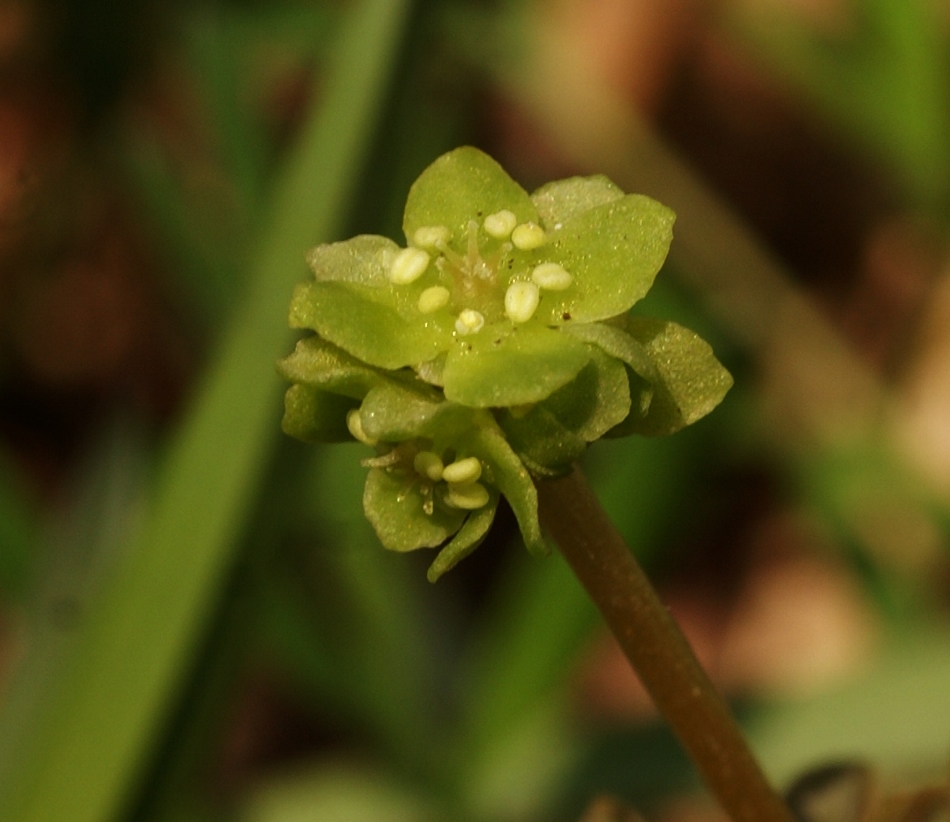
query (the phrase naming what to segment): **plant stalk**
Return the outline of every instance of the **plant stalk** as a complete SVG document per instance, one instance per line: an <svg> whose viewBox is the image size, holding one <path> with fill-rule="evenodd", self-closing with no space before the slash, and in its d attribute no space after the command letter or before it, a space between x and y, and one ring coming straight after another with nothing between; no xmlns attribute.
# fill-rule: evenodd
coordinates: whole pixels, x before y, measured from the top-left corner
<svg viewBox="0 0 950 822"><path fill-rule="evenodd" d="M596 605L656 705L692 759L712 794L735 822L793 822L793 816L767 780L724 701L703 670L679 628L657 596L653 586L598 501L578 467L561 479L538 483L541 522Z"/></svg>

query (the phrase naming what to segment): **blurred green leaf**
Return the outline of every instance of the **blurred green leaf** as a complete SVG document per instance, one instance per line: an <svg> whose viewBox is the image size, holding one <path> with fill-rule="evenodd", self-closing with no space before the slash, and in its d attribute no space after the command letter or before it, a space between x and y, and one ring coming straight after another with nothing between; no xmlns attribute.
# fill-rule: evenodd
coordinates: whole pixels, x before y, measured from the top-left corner
<svg viewBox="0 0 950 822"><path fill-rule="evenodd" d="M205 381L168 454L143 528L78 627L75 651L58 669L55 693L27 723L27 733L3 736L6 769L0 777L0 817L16 822L87 821L112 819L146 757L159 722L175 693L175 684L204 625L277 431L280 386L273 364L290 340L283 319L292 284L301 276L303 251L316 241L329 239L340 226L384 92L408 5L400 0L365 0L350 12L326 93L309 119L274 191L248 290Z"/></svg>
<svg viewBox="0 0 950 822"><path fill-rule="evenodd" d="M947 711L947 695L950 691L950 636L946 625L928 625L919 621L912 630L891 635L872 665L852 679L811 698L799 699L758 711L747 724L751 742L769 773L782 785L811 767L846 757L857 757L887 772L898 773L915 772L945 774L947 748L950 741L950 715Z"/></svg>
<svg viewBox="0 0 950 822"><path fill-rule="evenodd" d="M432 822L439 818L428 802L412 794L407 788L380 776L376 771L356 766L332 763L316 763L306 769L300 768L295 773L273 778L249 797L238 815L238 822L312 822L319 820L338 822Z"/></svg>
<svg viewBox="0 0 950 822"><path fill-rule="evenodd" d="M37 513L24 490L14 466L6 454L0 453L0 547L0 599L10 597L18 598L25 592L30 574L30 563L37 530Z"/></svg>
<svg viewBox="0 0 950 822"><path fill-rule="evenodd" d="M567 731L563 686L577 656L598 623L598 613L559 555L538 559L513 551L500 589L480 623L468 657L461 700L462 724L456 759L450 760L451 777L464 802L488 819L501 818L506 811L538 800L549 784L550 769L561 763L563 736Z"/></svg>
<svg viewBox="0 0 950 822"><path fill-rule="evenodd" d="M411 561L382 549L363 513L361 498L367 471L359 463L371 451L357 442L318 450L288 442L288 450L307 459L303 470L287 463L275 479L282 502L272 515L296 524L294 530L312 522L312 532L298 550L304 552L304 571L291 566L263 579L262 643L270 654L275 648L289 669L300 695L321 712L329 711L335 722L347 721L362 732L368 729L397 762L408 768L437 756L432 739L440 718L433 706L437 703L432 667L435 663L433 632L438 628L425 606L424 592L431 590Z"/></svg>
<svg viewBox="0 0 950 822"><path fill-rule="evenodd" d="M738 27L761 48L761 55L806 90L824 109L829 119L845 127L853 140L888 160L919 203L946 206L950 190L950 56L947 34L936 5L928 0L866 0L849 10L854 24L835 34L813 32L796 17L774 5L769 13L741 18Z"/></svg>

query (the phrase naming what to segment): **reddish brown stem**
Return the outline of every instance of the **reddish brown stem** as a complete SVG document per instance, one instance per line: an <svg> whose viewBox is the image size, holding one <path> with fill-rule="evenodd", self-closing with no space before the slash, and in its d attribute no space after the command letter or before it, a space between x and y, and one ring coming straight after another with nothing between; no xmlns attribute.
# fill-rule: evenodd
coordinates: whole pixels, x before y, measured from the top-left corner
<svg viewBox="0 0 950 822"><path fill-rule="evenodd" d="M708 678L679 629L659 599L648 578L597 500L580 470L576 468L567 477L538 484L541 522L595 603L637 674L697 767L710 791L735 822L794 822L790 812L768 782L725 703Z"/></svg>

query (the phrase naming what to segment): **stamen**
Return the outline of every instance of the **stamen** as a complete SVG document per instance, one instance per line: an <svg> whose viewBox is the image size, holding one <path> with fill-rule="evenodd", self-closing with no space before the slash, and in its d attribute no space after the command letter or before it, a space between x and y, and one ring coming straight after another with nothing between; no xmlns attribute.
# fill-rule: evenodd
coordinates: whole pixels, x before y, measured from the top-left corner
<svg viewBox="0 0 950 822"><path fill-rule="evenodd" d="M393 284L404 285L409 284L419 279L428 267L431 258L428 253L418 248L410 247L399 251L392 262L388 277Z"/></svg>
<svg viewBox="0 0 950 822"><path fill-rule="evenodd" d="M432 313L442 308L447 305L450 299L450 293L448 289L442 286L433 286L425 289L420 295L418 302L418 308L421 313L426 314Z"/></svg>
<svg viewBox="0 0 950 822"><path fill-rule="evenodd" d="M346 424L349 431L356 440L368 445L376 445L377 441L367 436L363 429L359 409L354 409L349 410L346 417Z"/></svg>
<svg viewBox="0 0 950 822"><path fill-rule="evenodd" d="M442 471L441 478L450 483L466 483L476 481L481 475L482 471L482 467L481 463L477 457L472 456L458 460L444 467Z"/></svg>
<svg viewBox="0 0 950 822"><path fill-rule="evenodd" d="M515 282L510 285L505 295L505 313L514 323L522 323L527 321L532 317L539 305L540 295L538 286L531 282Z"/></svg>
<svg viewBox="0 0 950 822"><path fill-rule="evenodd" d="M523 250L532 250L537 248L544 244L545 238L544 230L538 225L532 222L526 222L515 227L511 235L511 239L516 248Z"/></svg>
<svg viewBox="0 0 950 822"><path fill-rule="evenodd" d="M378 456L361 460L360 466L370 468L391 468L398 465L402 462L402 456L399 449L395 448L385 454Z"/></svg>
<svg viewBox="0 0 950 822"><path fill-rule="evenodd" d="M450 484L445 499L448 504L457 508L467 510L474 510L484 507L488 502L490 497L486 488L476 481L471 483Z"/></svg>
<svg viewBox="0 0 950 822"><path fill-rule="evenodd" d="M571 274L560 265L552 262L548 262L539 265L535 267L531 275L532 281L540 288L557 291L563 290L570 286L573 279Z"/></svg>
<svg viewBox="0 0 950 822"><path fill-rule="evenodd" d="M414 233L412 238L414 245L421 248L438 249L445 244L451 239L451 232L449 228L445 226L425 226L417 229Z"/></svg>
<svg viewBox="0 0 950 822"><path fill-rule="evenodd" d="M436 453L428 451L421 451L416 454L413 463L416 472L434 482L441 480L444 473L442 460Z"/></svg>
<svg viewBox="0 0 950 822"><path fill-rule="evenodd" d="M499 240L508 238L517 224L517 218L515 214L508 210L503 210L487 216L483 222L483 226L486 232L492 237Z"/></svg>
<svg viewBox="0 0 950 822"><path fill-rule="evenodd" d="M461 335L466 335L476 333L481 330L485 323L485 317L479 312L472 309L464 309L459 315L456 321L455 326L457 333Z"/></svg>

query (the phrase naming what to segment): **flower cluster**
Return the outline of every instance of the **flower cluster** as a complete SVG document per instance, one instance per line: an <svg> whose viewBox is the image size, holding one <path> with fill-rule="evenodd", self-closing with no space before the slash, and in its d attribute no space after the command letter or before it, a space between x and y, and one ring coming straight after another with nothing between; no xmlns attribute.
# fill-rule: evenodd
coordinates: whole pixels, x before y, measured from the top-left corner
<svg viewBox="0 0 950 822"><path fill-rule="evenodd" d="M676 324L631 316L628 310L647 293L667 254L672 235L673 212L648 197L626 194L604 177L573 178L550 183L529 196L494 160L474 148L462 147L435 160L411 187L404 215L405 248L384 237L366 235L312 249L307 258L315 277L297 287L290 308L291 326L313 330L278 367L293 384L287 393L284 431L307 441L322 442L354 438L374 448L364 495L364 508L385 547L398 550L443 546L429 572L433 580L476 547L487 534L501 494L511 503L529 551L543 552L534 480L564 473L590 442L605 435L671 433L709 412L729 389L732 380L700 338Z"/></svg>

